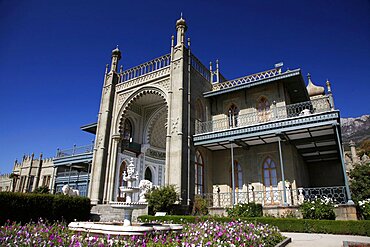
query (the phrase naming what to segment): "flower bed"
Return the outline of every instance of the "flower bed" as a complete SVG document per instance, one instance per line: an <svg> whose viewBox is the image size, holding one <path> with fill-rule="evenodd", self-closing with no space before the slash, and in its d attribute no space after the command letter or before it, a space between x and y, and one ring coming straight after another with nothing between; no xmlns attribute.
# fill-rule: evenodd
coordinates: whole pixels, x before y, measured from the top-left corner
<svg viewBox="0 0 370 247"><path fill-rule="evenodd" d="M182 234L170 232L153 233L142 236L118 237L112 238L108 235L104 237L92 236L86 233L74 233L68 230L65 224L48 224L41 221L24 225L9 222L0 228L0 245L3 246L274 246L283 240L284 238L276 227L260 224L256 225L245 221L234 221L222 223L207 220L203 222L185 224Z"/></svg>

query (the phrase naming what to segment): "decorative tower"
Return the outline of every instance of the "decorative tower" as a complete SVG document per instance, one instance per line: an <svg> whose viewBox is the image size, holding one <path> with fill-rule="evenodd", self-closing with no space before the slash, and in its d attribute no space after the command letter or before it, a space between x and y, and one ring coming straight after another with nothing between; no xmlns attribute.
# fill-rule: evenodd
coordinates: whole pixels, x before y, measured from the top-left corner
<svg viewBox="0 0 370 247"><path fill-rule="evenodd" d="M188 83L187 62L188 61L187 50L184 43L187 26L185 20L181 17L176 23L176 29L177 33L176 44L174 44L174 39L172 39L171 56L170 88L168 96L168 117L166 143L166 161L165 184L170 185L175 185L180 193L182 199L186 199L187 195L187 165L188 157L187 153L188 121L187 111Z"/></svg>
<svg viewBox="0 0 370 247"><path fill-rule="evenodd" d="M106 70L104 81L98 118L97 128L92 165L91 181L90 183L89 194L91 199L91 203L96 205L100 202L102 202L104 189L104 184L106 173L108 150L110 135L115 90L115 86L119 80L119 77L117 73L118 66L118 62L121 58L121 53L118 47L112 51L112 58L110 71Z"/></svg>

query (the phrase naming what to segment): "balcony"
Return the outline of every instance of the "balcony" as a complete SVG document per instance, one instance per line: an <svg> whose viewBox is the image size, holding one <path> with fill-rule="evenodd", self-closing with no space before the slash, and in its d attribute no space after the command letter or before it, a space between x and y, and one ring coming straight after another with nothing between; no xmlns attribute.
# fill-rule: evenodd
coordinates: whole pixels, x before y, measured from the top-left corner
<svg viewBox="0 0 370 247"><path fill-rule="evenodd" d="M347 196L345 186L335 186L331 187L303 188L292 189L291 187L286 187L287 204L291 206L297 206L308 200L310 201L319 198L324 199L329 198L337 205L346 204L348 199ZM238 204L254 202L266 206L275 206L283 204L283 195L284 191L279 189L261 190L262 191L254 190L251 185L248 191L239 192L235 192L235 203ZM232 207L232 192L226 193L206 193L201 195L207 202L208 207Z"/></svg>
<svg viewBox="0 0 370 247"><path fill-rule="evenodd" d="M94 144L92 143L93 144L82 146L78 146L74 145L73 148L60 150L62 149L57 149L57 152L55 158L53 159L55 165L67 165L79 163L84 163L91 162L93 156Z"/></svg>
<svg viewBox="0 0 370 247"><path fill-rule="evenodd" d="M328 95L320 98L309 101L278 107L274 105L271 106L270 110L266 111L258 112L258 111L251 113L238 115L232 119L225 117L221 119L209 121L204 122L196 121L195 128L195 135L221 131L236 128L254 125L259 124L263 124L279 120L296 118L331 111L332 109Z"/></svg>

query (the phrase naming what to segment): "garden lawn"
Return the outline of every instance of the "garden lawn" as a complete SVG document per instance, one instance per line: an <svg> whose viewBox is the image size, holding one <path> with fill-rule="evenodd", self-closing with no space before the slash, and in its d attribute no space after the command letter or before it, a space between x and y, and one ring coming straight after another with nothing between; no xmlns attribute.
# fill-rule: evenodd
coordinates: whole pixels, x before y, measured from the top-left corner
<svg viewBox="0 0 370 247"><path fill-rule="evenodd" d="M51 224L46 223L41 220L39 222L22 225L15 223L8 222L0 228L0 246L249 246L274 246L283 240L284 238L276 227L260 224L256 225L243 221L219 222L211 221L207 220L203 222L185 224L182 233L166 232L161 232L151 233L144 236L119 237L103 236L93 236L86 233L75 233L68 230L66 225L57 223Z"/></svg>

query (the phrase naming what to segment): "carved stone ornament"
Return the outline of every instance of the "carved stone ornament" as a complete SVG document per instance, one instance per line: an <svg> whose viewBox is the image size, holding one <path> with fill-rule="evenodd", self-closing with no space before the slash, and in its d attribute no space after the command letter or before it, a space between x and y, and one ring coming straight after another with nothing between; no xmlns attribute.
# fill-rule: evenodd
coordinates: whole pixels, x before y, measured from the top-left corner
<svg viewBox="0 0 370 247"><path fill-rule="evenodd" d="M175 133L178 127L179 118L178 116L175 120L173 117L172 122L172 127L171 134Z"/></svg>
<svg viewBox="0 0 370 247"><path fill-rule="evenodd" d="M162 80L156 83L158 85L166 89L166 91L169 91L170 89L170 79L168 78L169 79Z"/></svg>
<svg viewBox="0 0 370 247"><path fill-rule="evenodd" d="M128 92L126 93L122 93L118 95L118 107L121 107L127 99L129 97L130 93Z"/></svg>

